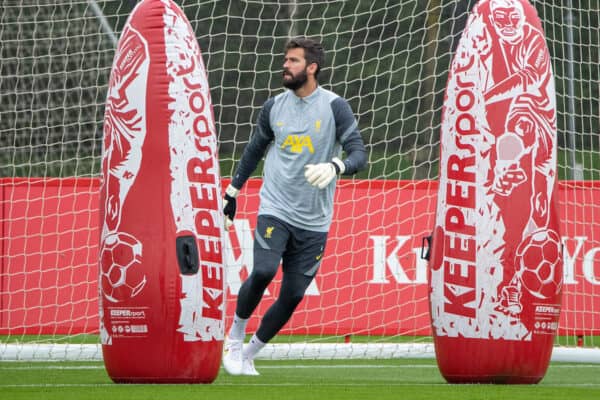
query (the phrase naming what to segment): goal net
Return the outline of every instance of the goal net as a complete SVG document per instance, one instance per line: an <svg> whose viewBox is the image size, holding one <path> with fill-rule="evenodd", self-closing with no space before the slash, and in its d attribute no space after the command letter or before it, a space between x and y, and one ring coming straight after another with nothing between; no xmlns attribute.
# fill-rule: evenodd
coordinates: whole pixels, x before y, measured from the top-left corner
<svg viewBox="0 0 600 400"><path fill-rule="evenodd" d="M217 125L221 173L227 183L248 140L263 101L281 91L282 47L291 36L306 35L321 39L328 58L320 76L321 85L346 98L354 111L369 152L368 169L338 183L334 221L320 272L290 322L262 353L262 357L328 358L353 357L433 357L427 294L427 263L420 257L422 238L429 235L434 223L438 170L440 121L448 68L474 1L448 2L437 1L289 0L205 1L179 0L179 4L195 29L207 69ZM135 1L70 0L47 2L5 0L0 11L0 359L99 359L98 301L99 186L104 110L108 81L117 40ZM599 145L600 121L599 86L600 10L589 2L563 2L535 1L551 54L557 92L559 206L564 248L564 295L556 348L597 351L600 344L600 158ZM238 217L230 234L226 253L228 290L227 327L231 321L240 284L252 270L252 238L260 181L260 169L241 192ZM250 322L252 332L280 289L279 273Z"/></svg>

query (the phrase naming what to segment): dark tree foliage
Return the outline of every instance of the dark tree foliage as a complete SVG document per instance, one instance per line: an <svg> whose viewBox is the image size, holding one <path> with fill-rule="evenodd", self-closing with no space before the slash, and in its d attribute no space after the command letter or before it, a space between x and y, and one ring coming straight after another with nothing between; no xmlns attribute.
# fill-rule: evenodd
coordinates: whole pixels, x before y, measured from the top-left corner
<svg viewBox="0 0 600 400"><path fill-rule="evenodd" d="M237 158L248 139L259 108L266 99L281 91L282 50L287 38L297 35L313 36L321 39L327 51L327 63L320 78L321 84L347 98L358 118L364 138L370 149L372 167L364 178L435 178L441 111L448 68L468 14L476 1L409 0L405 1L362 0L306 1L214 1L178 0L197 34L208 72L219 138L221 159L226 162ZM107 84L115 46L109 31L118 37L136 1L106 1L97 3L106 19L104 26L89 2L23 2L7 1L0 10L0 176L97 176L100 172L102 126ZM534 1L542 21L553 61L557 89L559 148L573 147L580 152L597 152L599 131L600 11L598 0L574 1L572 10L560 1ZM221 173L231 175L231 164L226 164Z"/></svg>

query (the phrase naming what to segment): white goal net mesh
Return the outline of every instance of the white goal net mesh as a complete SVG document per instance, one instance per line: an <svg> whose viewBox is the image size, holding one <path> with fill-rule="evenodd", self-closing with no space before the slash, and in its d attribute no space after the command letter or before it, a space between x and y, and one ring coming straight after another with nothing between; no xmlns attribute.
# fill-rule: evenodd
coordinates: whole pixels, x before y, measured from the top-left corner
<svg viewBox="0 0 600 400"><path fill-rule="evenodd" d="M320 38L328 56L320 77L321 84L346 98L354 111L369 152L368 169L339 184L335 217L321 271L294 316L274 342L285 346L283 351L267 350L264 355L304 357L375 357L432 354L426 264L420 257L421 240L433 228L438 169L440 122L446 79L453 54L474 1L365 1L361 0L217 1L179 0L179 4L195 29L207 69L219 139L222 177L229 179L249 137L263 101L281 91L282 47L290 37L302 35ZM107 86L117 40L135 1L62 0L50 2L5 0L0 11L0 358L94 358L100 355L80 345L98 343L97 261L99 237L99 186L103 120ZM599 347L600 327L600 159L600 8L591 1L569 2L535 1L551 54L557 87L560 199L565 265L563 309L557 341L558 346ZM260 169L241 194L239 217L230 235L231 250L227 257L229 289L226 325L230 324L239 285L252 269L252 238L260 175ZM277 295L280 282L278 274L250 323L251 331ZM297 343L324 344L316 350ZM31 344L14 350L12 344Z"/></svg>

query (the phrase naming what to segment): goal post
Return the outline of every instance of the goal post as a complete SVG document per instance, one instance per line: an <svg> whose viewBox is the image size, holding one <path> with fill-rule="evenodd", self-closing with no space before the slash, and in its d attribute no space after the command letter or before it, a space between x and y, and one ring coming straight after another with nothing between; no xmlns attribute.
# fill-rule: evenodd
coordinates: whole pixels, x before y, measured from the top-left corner
<svg viewBox="0 0 600 400"><path fill-rule="evenodd" d="M231 178L264 100L280 92L283 44L293 35L319 37L326 50L326 63L319 78L322 86L349 100L370 155L367 169L338 183L334 220L321 270L292 319L260 357L301 358L348 358L433 357L429 314L426 261L421 259L422 240L433 229L437 188L440 124L448 67L474 1L453 2L429 1L298 0L285 2L258 0L232 2L176 0L187 16L197 36L207 70L219 140L220 169L225 183ZM44 3L8 0L0 9L0 338L0 359L98 359L101 354L95 341L99 332L98 301L99 187L104 107L116 41L136 1L76 0ZM600 10L583 2L572 4L533 0L543 24L556 81L557 100L559 199L564 255L563 303L554 354L566 354L569 361L600 359L600 163L599 42ZM238 218L226 241L228 294L226 326L231 323L239 286L252 270L252 238L260 184L260 170L240 193ZM248 326L252 331L279 291L281 280L278 274Z"/></svg>

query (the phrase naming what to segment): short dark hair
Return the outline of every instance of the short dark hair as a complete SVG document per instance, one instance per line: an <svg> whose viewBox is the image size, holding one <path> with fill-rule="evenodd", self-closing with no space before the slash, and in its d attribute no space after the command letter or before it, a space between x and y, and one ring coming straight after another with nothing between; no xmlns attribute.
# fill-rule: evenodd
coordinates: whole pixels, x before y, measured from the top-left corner
<svg viewBox="0 0 600 400"><path fill-rule="evenodd" d="M325 53L323 47L320 42L309 38L303 37L297 37L288 41L285 47L286 52L291 49L296 48L300 48L304 49L304 55L307 62L307 65L313 63L317 63L317 68L315 74L316 78L318 74L325 61Z"/></svg>

